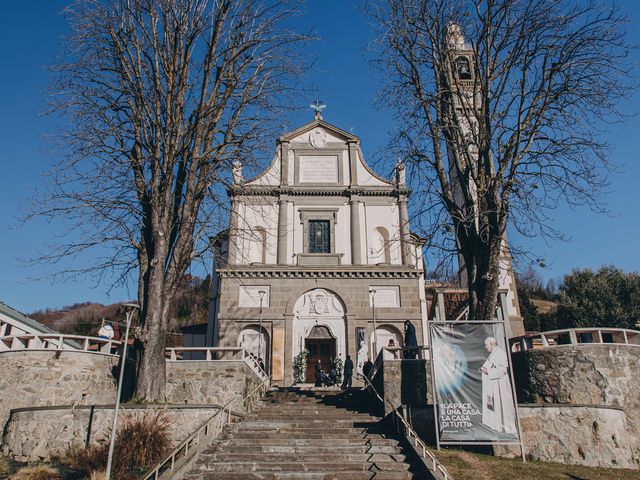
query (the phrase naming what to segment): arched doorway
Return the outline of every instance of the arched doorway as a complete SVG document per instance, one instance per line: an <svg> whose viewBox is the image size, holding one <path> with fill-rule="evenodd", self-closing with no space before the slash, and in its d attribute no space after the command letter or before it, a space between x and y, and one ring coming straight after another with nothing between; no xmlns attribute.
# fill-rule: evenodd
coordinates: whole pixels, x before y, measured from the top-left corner
<svg viewBox="0 0 640 480"><path fill-rule="evenodd" d="M331 360L336 357L336 340L326 326L315 325L311 330L305 340L305 347L309 354L307 359L306 382L310 383L314 381L316 363L320 360L323 369L328 372L331 364Z"/></svg>
<svg viewBox="0 0 640 480"><path fill-rule="evenodd" d="M305 349L308 349L306 382L313 382L313 376L315 364L320 358L324 371L329 371L332 358L337 357L346 358L347 348L346 337L346 321L344 304L338 295L326 289L318 288L306 292L300 296L294 305L292 348L293 358Z"/></svg>
<svg viewBox="0 0 640 480"><path fill-rule="evenodd" d="M263 327L261 331L259 325L248 325L242 329L238 337L238 346L245 349L246 352L253 355L257 358L262 358L266 369L269 371L270 367L270 345L269 334Z"/></svg>

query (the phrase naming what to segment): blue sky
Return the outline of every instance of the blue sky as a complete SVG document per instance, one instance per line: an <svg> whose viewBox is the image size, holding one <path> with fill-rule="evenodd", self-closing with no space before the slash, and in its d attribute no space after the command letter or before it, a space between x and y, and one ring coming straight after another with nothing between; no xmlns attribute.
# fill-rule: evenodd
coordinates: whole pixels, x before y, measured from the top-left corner
<svg viewBox="0 0 640 480"><path fill-rule="evenodd" d="M65 21L60 12L68 2L59 0L28 2L21 0L3 1L3 14L0 20L0 57L3 67L0 77L0 163L3 169L0 190L0 300L24 312L86 301L109 303L133 297L122 287L108 292L108 285L95 286L87 279L57 283L46 280L34 281L45 273L43 267L27 267L18 260L28 258L43 250L45 243L57 233L58 227L40 222L20 226L17 220L19 209L28 199L30 192L47 181L42 174L55 160L45 136L55 132L55 119L41 116L45 108L44 92L49 80L45 66L53 61L60 39L66 32ZM358 0L309 0L308 14L300 19L301 28L314 28L322 40L310 45L309 50L317 59L305 82L317 89L320 97L328 106L324 119L361 137L364 154L369 158L386 143L393 126L391 112L379 110L372 102L379 85L379 77L364 59L363 52L372 37L369 21L360 13ZM570 241L549 243L536 238L529 244L537 255L546 259L548 267L541 272L544 278L559 278L574 268L613 264L627 270L640 271L640 250L637 246L640 235L640 118L636 116L619 125L609 127L608 139L613 146L611 153L613 161L623 166L623 172L612 175L612 192L608 198L612 216L597 215L585 209L575 211L563 206L552 212L555 225L569 237ZM640 1L626 0L619 3L631 18L629 40L640 45ZM623 106L628 114L640 113L640 95L636 95ZM297 126L311 120L311 112L304 111L291 117L290 125ZM630 61L638 63L640 56L636 51ZM300 99L302 106L310 103L314 98Z"/></svg>

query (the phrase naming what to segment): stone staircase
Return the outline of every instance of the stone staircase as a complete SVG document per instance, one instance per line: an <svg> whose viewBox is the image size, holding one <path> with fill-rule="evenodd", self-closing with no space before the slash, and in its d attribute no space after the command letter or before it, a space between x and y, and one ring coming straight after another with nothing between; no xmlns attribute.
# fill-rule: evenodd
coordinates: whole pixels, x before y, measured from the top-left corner
<svg viewBox="0 0 640 480"><path fill-rule="evenodd" d="M183 478L190 480L273 480L277 479L324 480L403 480L432 478L411 448L380 418L368 413L375 405L365 392L355 388L346 392L282 389L269 392L255 412L243 422L227 426L221 438L201 454L195 468Z"/></svg>

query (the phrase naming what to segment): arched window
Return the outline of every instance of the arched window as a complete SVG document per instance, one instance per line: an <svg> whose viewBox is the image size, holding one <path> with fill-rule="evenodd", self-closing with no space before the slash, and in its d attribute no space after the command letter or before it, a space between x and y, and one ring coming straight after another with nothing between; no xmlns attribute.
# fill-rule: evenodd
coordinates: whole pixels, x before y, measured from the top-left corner
<svg viewBox="0 0 640 480"><path fill-rule="evenodd" d="M456 75L457 75L458 79L463 80L471 80L472 76L469 59L465 57L461 56L456 58L454 63Z"/></svg>

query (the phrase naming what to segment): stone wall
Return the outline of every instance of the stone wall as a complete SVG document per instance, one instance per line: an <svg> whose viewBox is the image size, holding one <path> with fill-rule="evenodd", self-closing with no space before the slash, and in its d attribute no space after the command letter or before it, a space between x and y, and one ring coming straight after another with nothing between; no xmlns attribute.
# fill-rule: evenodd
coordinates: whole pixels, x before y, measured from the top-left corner
<svg viewBox="0 0 640 480"><path fill-rule="evenodd" d="M114 356L65 350L61 351L17 351L0 352L0 425L4 427L11 409L36 406L108 404L113 402L117 392L115 374L117 374L119 358Z"/></svg>
<svg viewBox="0 0 640 480"><path fill-rule="evenodd" d="M73 408L59 407L17 410L13 412L7 424L3 438L3 454L21 461L36 461L47 460L54 456L64 456L71 447L79 447L107 440L110 434L113 417L113 406L98 406L93 409L87 406ZM160 410L170 418L171 449L176 446L204 422L218 411L217 406L211 405L195 406L156 405L152 407L131 405L123 405L119 421L120 426L125 418L141 418L148 413Z"/></svg>
<svg viewBox="0 0 640 480"><path fill-rule="evenodd" d="M604 406L621 408L626 414L628 432L635 459L640 458L640 346L628 345L581 344L526 351L513 354L513 360L517 394L519 403Z"/></svg>
<svg viewBox="0 0 640 480"><path fill-rule="evenodd" d="M373 385L385 401L385 415L404 404L415 408L424 407L432 401L431 392L430 364L425 360L384 360L383 364L377 369L372 380Z"/></svg>
<svg viewBox="0 0 640 480"><path fill-rule="evenodd" d="M196 405L209 404L218 404L223 405L232 400L231 409L240 412L244 412L243 398L262 382L259 378L244 361L236 360L223 360L211 362L203 361L181 361L167 361L167 372L166 399L167 403Z"/></svg>
<svg viewBox="0 0 640 480"><path fill-rule="evenodd" d="M637 460L634 456L631 435L627 428L625 412L620 409L607 407L554 405L519 405L519 415L522 428L526 456L534 460L602 467L627 468L638 468ZM493 446L497 456L520 457L519 447L507 446Z"/></svg>

